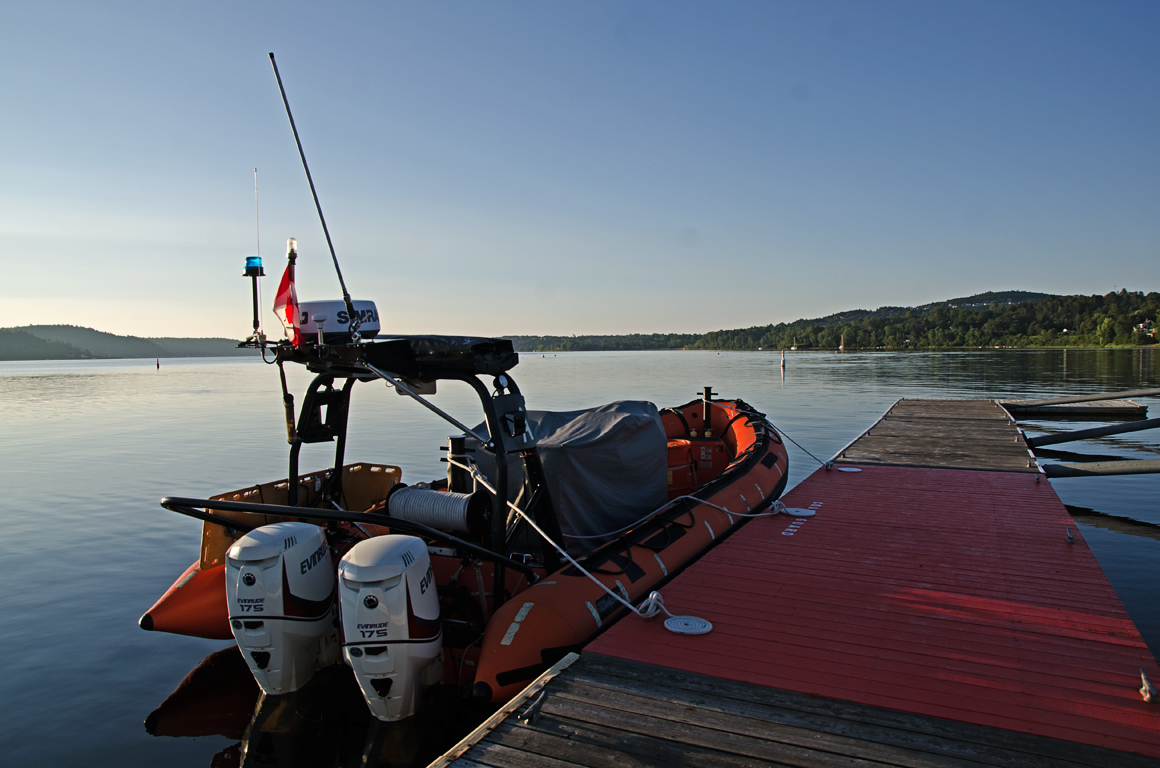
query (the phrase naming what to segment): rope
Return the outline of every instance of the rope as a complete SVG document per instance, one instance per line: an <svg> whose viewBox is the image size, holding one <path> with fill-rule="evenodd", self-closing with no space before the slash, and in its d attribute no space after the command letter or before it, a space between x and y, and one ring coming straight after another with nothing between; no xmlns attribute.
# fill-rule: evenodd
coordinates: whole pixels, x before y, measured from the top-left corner
<svg viewBox="0 0 1160 768"><path fill-rule="evenodd" d="M706 620L690 616L675 616L664 607L663 599L658 592L652 590L642 605L644 609L639 609L605 585L560 547L520 508L512 502L505 499L505 503L564 558L606 593L643 620L655 617L660 610L670 617L665 623L666 629L679 634L703 634L711 631L712 625ZM490 486L469 456L467 465L460 464L449 457L448 462L469 472L473 479L498 498L496 490Z"/></svg>
<svg viewBox="0 0 1160 768"><path fill-rule="evenodd" d="M811 453L785 432L783 428L777 427L778 432L785 437L808 456L818 462L820 466L825 466L827 463L819 459Z"/></svg>
<svg viewBox="0 0 1160 768"><path fill-rule="evenodd" d="M688 616L675 616L665 608L663 595L653 590L639 608L638 614L643 618L650 619L662 612L670 617L663 623L665 627L676 634L696 635L705 634L712 630L711 623L698 617Z"/></svg>

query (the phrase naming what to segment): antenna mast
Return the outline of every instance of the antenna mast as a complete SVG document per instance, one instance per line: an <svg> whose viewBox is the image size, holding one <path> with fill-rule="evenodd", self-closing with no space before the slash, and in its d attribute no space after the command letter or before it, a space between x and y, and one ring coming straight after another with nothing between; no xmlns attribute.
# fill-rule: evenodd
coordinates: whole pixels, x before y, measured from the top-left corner
<svg viewBox="0 0 1160 768"><path fill-rule="evenodd" d="M358 340L357 329L361 323L354 310L352 301L343 278L315 187L296 127L275 59L274 53L270 51L269 56L277 81L280 92L289 120L297 147L308 181L315 205L326 239L343 295L343 299L349 316L351 320L350 327L356 341Z"/></svg>
<svg viewBox="0 0 1160 768"><path fill-rule="evenodd" d="M256 243L257 250L257 254L260 258L260 224L258 198L258 170L255 166L254 171L254 184L255 206Z"/></svg>
<svg viewBox="0 0 1160 768"><path fill-rule="evenodd" d="M255 166L254 174L255 214L255 228L257 255L260 264L261 263L260 244L260 225L258 201L258 171ZM260 286L256 280L254 280L254 286L257 293L255 300L254 314L255 334L256 339L262 337L260 326L261 326L259 308L261 304L261 293Z"/></svg>

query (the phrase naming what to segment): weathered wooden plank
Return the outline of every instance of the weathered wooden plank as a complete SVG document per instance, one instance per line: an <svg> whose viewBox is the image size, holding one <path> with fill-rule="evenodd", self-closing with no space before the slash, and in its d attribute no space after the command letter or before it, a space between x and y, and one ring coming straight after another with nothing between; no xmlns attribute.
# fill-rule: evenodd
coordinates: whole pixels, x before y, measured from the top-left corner
<svg viewBox="0 0 1160 768"><path fill-rule="evenodd" d="M699 721L700 717L672 718L673 711L649 714L614 707L610 702L583 701L575 697L555 695L544 704L549 713L574 723L583 722L591 727L648 734L654 738L681 745L682 751L697 747L786 766L817 768L878 768L879 764L851 754L841 747L847 746L828 739L822 734L815 734L811 744L806 747L780 740L764 738L743 732L744 726L739 720L734 724L739 730L708 727Z"/></svg>
<svg viewBox="0 0 1160 768"><path fill-rule="evenodd" d="M1051 478L1085 477L1160 473L1160 460L1130 460L1126 461L1091 462L1079 464L1048 464L1044 466L1044 473Z"/></svg>
<svg viewBox="0 0 1160 768"><path fill-rule="evenodd" d="M541 690L557 675L578 660L578 654L570 653L544 672L475 729L449 750L430 764L428 768L445 768L476 744L489 732L526 703Z"/></svg>
<svg viewBox="0 0 1160 768"><path fill-rule="evenodd" d="M579 705L594 708L607 719L629 724L632 716L642 716L657 720L663 720L706 731L705 739L714 740L714 731L726 735L712 746L719 748L734 736L786 745L808 750L914 768L973 768L978 763L947 756L915 753L907 749L813 729L784 724L778 718L758 717L756 712L725 711L700 705L683 696L672 698L673 690L667 689L664 699L588 682L563 680L553 694L551 705L554 712L577 719L587 719L585 711ZM563 703L570 700L577 704L570 708ZM844 761L834 761L839 765L849 765Z"/></svg>
<svg viewBox="0 0 1160 768"><path fill-rule="evenodd" d="M769 762L663 740L644 733L591 726L544 715L532 726L521 726L508 721L487 736L486 741L535 755L573 762L588 768L613 768L654 766L658 768L689 766L703 766L707 768L755 768L769 765Z"/></svg>
<svg viewBox="0 0 1160 768"><path fill-rule="evenodd" d="M777 726L818 734L819 740L860 744L856 754L867 759L876 759L890 765L942 768L946 766L995 766L1001 768L1077 768L1086 764L1061 761L1040 755L1031 755L1001 747L995 747L926 734L904 728L875 725L850 718L848 711L841 717L815 713L790 707L778 707L743 699L715 695L711 692L677 691L666 688L636 695L674 703L698 713L718 712L725 718L752 718L768 724L771 729ZM606 678L610 691L631 691L635 682ZM584 680L598 691L605 684Z"/></svg>
<svg viewBox="0 0 1160 768"><path fill-rule="evenodd" d="M1089 420L1130 421L1146 418L1149 407L1129 400L1113 400L1104 402L1019 408L1014 406L1009 409L1012 416L1020 420Z"/></svg>
<svg viewBox="0 0 1160 768"><path fill-rule="evenodd" d="M1033 448L1113 435L1156 428L1160 428L1160 419L1150 419L1141 421L1060 433L1044 435L1027 439L1027 444Z"/></svg>
<svg viewBox="0 0 1160 768"><path fill-rule="evenodd" d="M1160 396L1160 389L1144 389L1138 390L1064 397L1049 399L1013 401L1001 401L1004 405L1020 408L1068 404L1106 400L1121 400L1134 397L1141 397Z"/></svg>
<svg viewBox="0 0 1160 768"><path fill-rule="evenodd" d="M459 768L460 764L470 761L470 766L487 766L491 768L575 768L584 764L526 752L497 743L483 742L474 746L459 760L452 764L451 768Z"/></svg>
<svg viewBox="0 0 1160 768"><path fill-rule="evenodd" d="M902 399L881 420L839 454L839 463L856 463L899 466L1026 472L1035 471L1028 465L1030 457L1020 434L1013 425L1010 415L993 402L974 400L963 401L917 400Z"/></svg>
<svg viewBox="0 0 1160 768"><path fill-rule="evenodd" d="M778 722L935 753L981 762L988 765L1032 768L1073 764L1102 768L1113 765L1129 768L1160 768L1160 760L1073 742L859 704L855 702L814 696L645 664L596 653L587 653L570 671L567 679L593 682L664 699L668 698L728 712L744 713L758 711Z"/></svg>

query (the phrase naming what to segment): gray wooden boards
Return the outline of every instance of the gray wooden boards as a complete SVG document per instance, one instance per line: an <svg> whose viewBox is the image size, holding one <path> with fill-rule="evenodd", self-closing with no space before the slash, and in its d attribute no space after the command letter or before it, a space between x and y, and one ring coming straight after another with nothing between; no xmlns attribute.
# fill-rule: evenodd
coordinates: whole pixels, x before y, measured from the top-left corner
<svg viewBox="0 0 1160 768"><path fill-rule="evenodd" d="M1160 428L1160 418L1139 421L1081 430L1077 430L1061 433L1045 435L1026 439L1027 445L1033 449L1042 446L1052 445L1132 432Z"/></svg>
<svg viewBox="0 0 1160 768"><path fill-rule="evenodd" d="M998 471L1035 472L1034 468L1028 466L1030 456L1018 431L1005 411L991 400L948 400L902 399L895 404L886 415L865 434L842 452L836 462L844 463Z"/></svg>
<svg viewBox="0 0 1160 768"><path fill-rule="evenodd" d="M503 718L451 764L457 768L521 768L536 766L548 768L647 766L710 766L726 768L775 765L814 768L901 766L908 768L1098 768L1160 768L1159 760L1090 746L746 684L589 653L547 682L537 716Z"/></svg>
<svg viewBox="0 0 1160 768"><path fill-rule="evenodd" d="M520 716L526 721L534 719L542 705L545 695L543 690L552 679L579 659L579 655L573 652L568 654L562 659L539 676L453 747L430 764L427 768L442 768L458 763L457 759L477 744L506 719L520 709L524 709L524 714Z"/></svg>
<svg viewBox="0 0 1160 768"><path fill-rule="evenodd" d="M1020 409L1025 408L1069 404L1098 401L1123 400L1133 397L1139 397L1160 396L1160 389L1147 389L1062 397L1049 399L1029 400L1017 400L1003 401L1006 406Z"/></svg>
<svg viewBox="0 0 1160 768"><path fill-rule="evenodd" d="M1039 406L1022 406L1018 402L999 400L999 404L1016 418L1025 420L1029 419L1054 421L1082 421L1086 420L1111 421L1128 421L1146 418L1148 407L1130 400L1110 400Z"/></svg>
<svg viewBox="0 0 1160 768"><path fill-rule="evenodd" d="M1153 474L1160 473L1160 460L1128 460L1124 461L1091 462L1075 464L1047 464L1043 467L1045 475L1050 478L1087 477L1138 474Z"/></svg>

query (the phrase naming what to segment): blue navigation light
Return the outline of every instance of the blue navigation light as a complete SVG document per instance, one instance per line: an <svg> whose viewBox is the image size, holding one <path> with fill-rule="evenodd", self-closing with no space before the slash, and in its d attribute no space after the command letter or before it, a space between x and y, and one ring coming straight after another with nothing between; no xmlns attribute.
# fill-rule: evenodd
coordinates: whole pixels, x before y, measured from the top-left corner
<svg viewBox="0 0 1160 768"><path fill-rule="evenodd" d="M244 276L255 277L264 276L264 272L261 257L257 256L246 257Z"/></svg>

